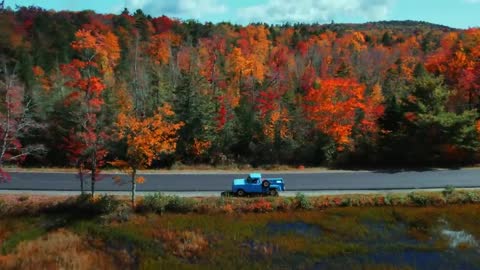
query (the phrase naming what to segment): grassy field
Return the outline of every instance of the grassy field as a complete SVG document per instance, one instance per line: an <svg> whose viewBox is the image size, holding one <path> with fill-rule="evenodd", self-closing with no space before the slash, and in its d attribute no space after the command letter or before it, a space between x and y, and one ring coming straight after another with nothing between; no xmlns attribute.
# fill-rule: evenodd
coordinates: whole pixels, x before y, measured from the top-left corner
<svg viewBox="0 0 480 270"><path fill-rule="evenodd" d="M480 204L476 204L479 194L447 190L442 193L397 195L390 198L372 195L309 198L300 194L294 198L206 198L190 199L158 195L144 198L134 212L127 204L112 197L104 196L91 200L86 197L72 198L55 198L53 202L47 198L18 196L0 197L0 269L477 269L480 264Z"/></svg>

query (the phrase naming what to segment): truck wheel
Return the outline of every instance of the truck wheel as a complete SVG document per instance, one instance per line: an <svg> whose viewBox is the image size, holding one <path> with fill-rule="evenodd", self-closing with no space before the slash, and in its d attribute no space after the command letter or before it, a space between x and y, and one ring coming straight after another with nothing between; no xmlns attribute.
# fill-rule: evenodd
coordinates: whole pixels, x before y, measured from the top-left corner
<svg viewBox="0 0 480 270"><path fill-rule="evenodd" d="M244 194L246 194L244 190L240 189L239 189L236 194L238 195L236 196L242 197L246 195Z"/></svg>
<svg viewBox="0 0 480 270"><path fill-rule="evenodd" d="M262 185L265 189L266 188L270 187L270 182L266 180L265 179L262 183Z"/></svg>
<svg viewBox="0 0 480 270"><path fill-rule="evenodd" d="M277 197L279 195L277 190L276 189L272 189L271 191L270 189L269 195L272 196Z"/></svg>

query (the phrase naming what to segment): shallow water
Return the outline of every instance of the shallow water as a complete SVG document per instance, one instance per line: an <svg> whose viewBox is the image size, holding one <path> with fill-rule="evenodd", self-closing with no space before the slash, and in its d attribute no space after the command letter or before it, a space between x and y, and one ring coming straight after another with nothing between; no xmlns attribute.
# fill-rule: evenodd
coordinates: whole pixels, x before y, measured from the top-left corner
<svg viewBox="0 0 480 270"><path fill-rule="evenodd" d="M286 234L290 233L305 236L319 237L321 233L321 229L317 226L300 221L295 221L293 222L271 222L266 225L268 233L277 234Z"/></svg>
<svg viewBox="0 0 480 270"><path fill-rule="evenodd" d="M321 257L316 259L312 266L301 268L314 269L354 269L358 267L391 266L395 268L420 269L480 269L480 253L479 242L475 235L457 227L463 223L455 217L451 219L444 209L436 209L438 216L426 217L421 212L412 214L407 212L412 209L405 209L405 218L390 219L387 214L386 219L378 218L371 219L371 213L364 218L361 213L364 209L354 216L349 213L342 213L342 209L337 209L335 215L319 215L320 220L312 222L312 217L307 215L318 215L305 213L307 221L303 221L301 215L294 221L285 220L268 222L263 230L259 230L256 234L268 234L272 236L268 243L250 245L253 252L258 254L259 246L273 253L280 253L284 261L288 264L294 261L306 261L312 259L312 255ZM300 243L305 245L305 249L285 254L282 245L278 246L275 239L276 236L283 236L283 241L288 241L287 235L291 235L292 246L298 246L297 241L302 238L308 239ZM353 247L331 256L317 255L331 253L320 251L330 245L332 250L340 244ZM456 221L456 229L452 229L449 223L443 217ZM465 221L465 226L471 228L472 224L470 218ZM351 223L351 230L359 233L348 233L348 227Z"/></svg>
<svg viewBox="0 0 480 270"><path fill-rule="evenodd" d="M400 268L425 269L443 269L447 270L455 269L472 270L479 269L480 265L480 258L476 252L471 250L457 251L432 251L410 250L405 250L401 251L394 251L388 252L384 251L376 253L371 253L363 255L356 255L339 257L335 258L327 259L316 264L312 269L345 269L349 267L355 267L361 265L391 265Z"/></svg>
<svg viewBox="0 0 480 270"><path fill-rule="evenodd" d="M478 242L473 235L470 234L464 231L456 231L445 229L441 230L441 235L448 239L450 248L457 248L463 246L470 247L475 248L473 247L478 247Z"/></svg>

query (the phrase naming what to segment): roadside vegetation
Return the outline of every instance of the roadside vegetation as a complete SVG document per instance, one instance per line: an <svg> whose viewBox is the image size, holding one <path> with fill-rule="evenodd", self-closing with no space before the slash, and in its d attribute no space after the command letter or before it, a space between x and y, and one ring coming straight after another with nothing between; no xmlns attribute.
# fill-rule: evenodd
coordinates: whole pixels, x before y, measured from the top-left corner
<svg viewBox="0 0 480 270"><path fill-rule="evenodd" d="M283 267L343 269L347 266L357 269L410 269L421 268L450 269L461 266L465 269L472 269L480 263L478 253L480 231L477 217L480 213L480 190L458 190L448 187L442 192L413 192L408 194L372 195L352 195L309 197L302 194L290 198L278 197L235 198L231 197L191 198L153 194L137 199L136 209L132 209L129 198L104 195L71 197L15 196L0 196L0 269L46 268L105 269L149 269L170 268L174 269L223 267L241 269L277 269Z"/></svg>

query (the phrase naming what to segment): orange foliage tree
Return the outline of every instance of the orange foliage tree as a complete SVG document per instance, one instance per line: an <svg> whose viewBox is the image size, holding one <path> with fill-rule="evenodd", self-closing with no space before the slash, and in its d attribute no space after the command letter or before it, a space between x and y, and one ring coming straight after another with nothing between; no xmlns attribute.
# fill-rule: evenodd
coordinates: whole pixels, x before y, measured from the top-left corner
<svg viewBox="0 0 480 270"><path fill-rule="evenodd" d="M129 115L125 113L120 113L117 120L116 127L118 139L126 141L127 149L125 160L117 160L110 163L125 172L130 176L131 190L131 198L132 206L135 206L136 183L144 183L144 178L137 175L138 170L150 166L153 161L160 154L174 152L178 138L177 132L183 125L183 123L171 123L168 119L175 115L169 105L164 105L155 116L139 119L133 115ZM120 178L114 178L119 182Z"/></svg>
<svg viewBox="0 0 480 270"><path fill-rule="evenodd" d="M372 130L376 120L383 114L383 106L380 104L382 100L378 88L374 90L374 95L368 99L366 96L366 87L351 79L335 78L333 79L317 80L312 88L309 89L305 98L305 110L307 118L313 121L318 129L322 132L330 136L337 146L337 150L342 151L344 148L352 145L352 132L355 127L365 127L369 130ZM358 123L359 112L363 112L363 119Z"/></svg>

